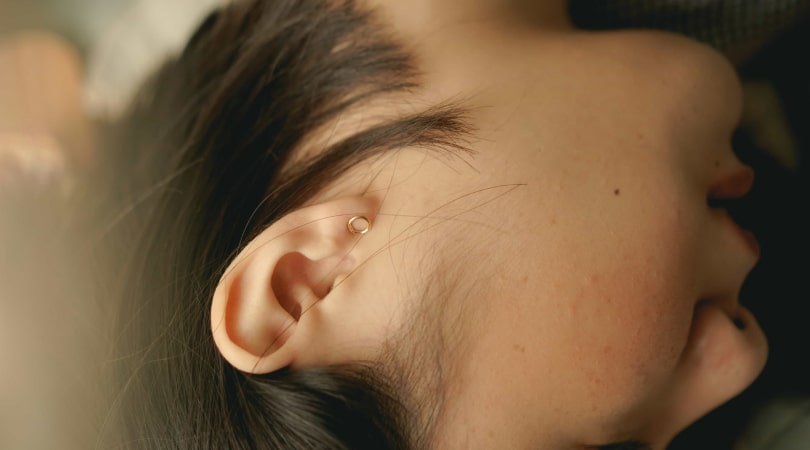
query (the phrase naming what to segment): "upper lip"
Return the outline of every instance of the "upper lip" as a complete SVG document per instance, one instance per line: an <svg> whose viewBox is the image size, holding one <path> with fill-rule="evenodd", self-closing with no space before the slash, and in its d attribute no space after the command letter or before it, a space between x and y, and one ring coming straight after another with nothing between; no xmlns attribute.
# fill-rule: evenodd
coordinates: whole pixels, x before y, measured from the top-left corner
<svg viewBox="0 0 810 450"><path fill-rule="evenodd" d="M738 199L744 196L751 190L754 180L754 170L748 166L741 166L733 171L725 174L716 182L711 186L708 196L710 200L729 200Z"/></svg>

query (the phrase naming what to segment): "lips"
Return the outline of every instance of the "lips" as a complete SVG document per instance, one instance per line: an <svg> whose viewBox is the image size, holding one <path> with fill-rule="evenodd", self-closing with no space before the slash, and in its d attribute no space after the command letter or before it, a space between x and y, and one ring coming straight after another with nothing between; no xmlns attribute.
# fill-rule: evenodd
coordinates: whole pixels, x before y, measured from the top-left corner
<svg viewBox="0 0 810 450"><path fill-rule="evenodd" d="M750 256L746 257L744 252L736 254L738 258L750 259L749 263L753 266L760 257L760 247L756 238L752 232L743 228L737 224L730 214L724 208L714 208L713 213L718 216L722 224L729 234L733 235L739 243L739 247L746 249ZM714 305L723 311L739 329L745 329L746 323L745 317L750 316L750 313L746 314L745 308L740 305L736 296L736 291L733 296L730 292L726 295L700 300L696 306L696 308L709 304Z"/></svg>
<svg viewBox="0 0 810 450"><path fill-rule="evenodd" d="M718 181L712 185L708 195L709 199L722 200L731 200L741 198L747 194L752 188L755 176L754 170L748 166L741 166L739 168L720 177Z"/></svg>
<svg viewBox="0 0 810 450"><path fill-rule="evenodd" d="M759 259L760 253L760 246L753 233L738 224L728 212L728 208L734 208L734 203L746 195L753 186L755 174L753 168L742 165L734 170L723 175L711 186L708 196L708 203L711 208L719 212L721 217L751 252Z"/></svg>
<svg viewBox="0 0 810 450"><path fill-rule="evenodd" d="M731 216L725 209L717 209L718 212L721 217L733 231L756 258L759 259L760 255L760 245L754 234L749 230L742 228Z"/></svg>
<svg viewBox="0 0 810 450"><path fill-rule="evenodd" d="M758 259L760 255L760 246L758 241L753 233L749 230L738 227L742 235L749 247L757 255Z"/></svg>

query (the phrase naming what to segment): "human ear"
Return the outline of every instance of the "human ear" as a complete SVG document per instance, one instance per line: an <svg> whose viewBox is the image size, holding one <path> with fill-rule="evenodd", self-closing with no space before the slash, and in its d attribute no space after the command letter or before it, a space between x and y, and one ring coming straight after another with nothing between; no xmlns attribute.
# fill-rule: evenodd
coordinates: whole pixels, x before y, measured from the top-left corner
<svg viewBox="0 0 810 450"><path fill-rule="evenodd" d="M225 271L214 292L211 309L211 326L215 344L224 358L237 369L251 373L269 373L294 364L317 340L326 338L319 331L318 320L302 321L303 317L315 312L320 302L324 302L333 287L355 269L357 262L356 252L364 231L370 227L378 208L374 200L363 197L347 197L307 207L291 212L263 231L238 254ZM351 225L347 225L352 218L360 216Z"/></svg>

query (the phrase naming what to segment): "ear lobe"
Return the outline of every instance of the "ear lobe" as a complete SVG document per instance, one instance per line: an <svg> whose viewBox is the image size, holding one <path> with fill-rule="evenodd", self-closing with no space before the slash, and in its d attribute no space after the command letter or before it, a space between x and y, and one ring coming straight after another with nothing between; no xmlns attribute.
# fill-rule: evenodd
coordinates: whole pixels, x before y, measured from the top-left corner
<svg viewBox="0 0 810 450"><path fill-rule="evenodd" d="M211 323L214 340L222 356L237 369L251 373L269 373L293 364L298 356L310 346L312 339L317 339L317 330L299 331L300 317L326 297L337 280L351 272L355 265L352 252L361 236L347 231L347 221L358 213L371 218L376 211L374 201L360 197L351 197L300 209L281 219L265 230L245 247L226 270L214 293L211 310Z"/></svg>

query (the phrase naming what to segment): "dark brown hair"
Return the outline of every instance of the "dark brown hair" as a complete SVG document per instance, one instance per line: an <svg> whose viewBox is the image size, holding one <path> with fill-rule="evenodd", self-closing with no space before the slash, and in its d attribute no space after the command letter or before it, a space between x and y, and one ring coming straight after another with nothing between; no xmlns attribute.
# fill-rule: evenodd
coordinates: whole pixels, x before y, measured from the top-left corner
<svg viewBox="0 0 810 450"><path fill-rule="evenodd" d="M375 23L372 14L358 10L353 1L301 0L245 0L216 11L200 26L180 56L166 63L141 92L126 118L111 128L108 147L112 178L108 184L113 205L125 205L109 217L104 243L116 257L109 259L115 288L110 294L120 304L113 336L116 380L102 447L165 449L183 448L206 449L243 448L313 449L410 448L425 446L430 432L414 418L419 412L406 406L402 382L379 364L354 364L257 376L238 372L220 357L211 338L209 312L211 295L225 267L247 242L274 221L303 204L353 165L372 156L407 145L431 149L457 149L466 129L458 110L444 106L380 123L321 149L308 159L293 161L293 153L318 130L339 114L383 96L416 88L416 74L409 56Z"/></svg>

